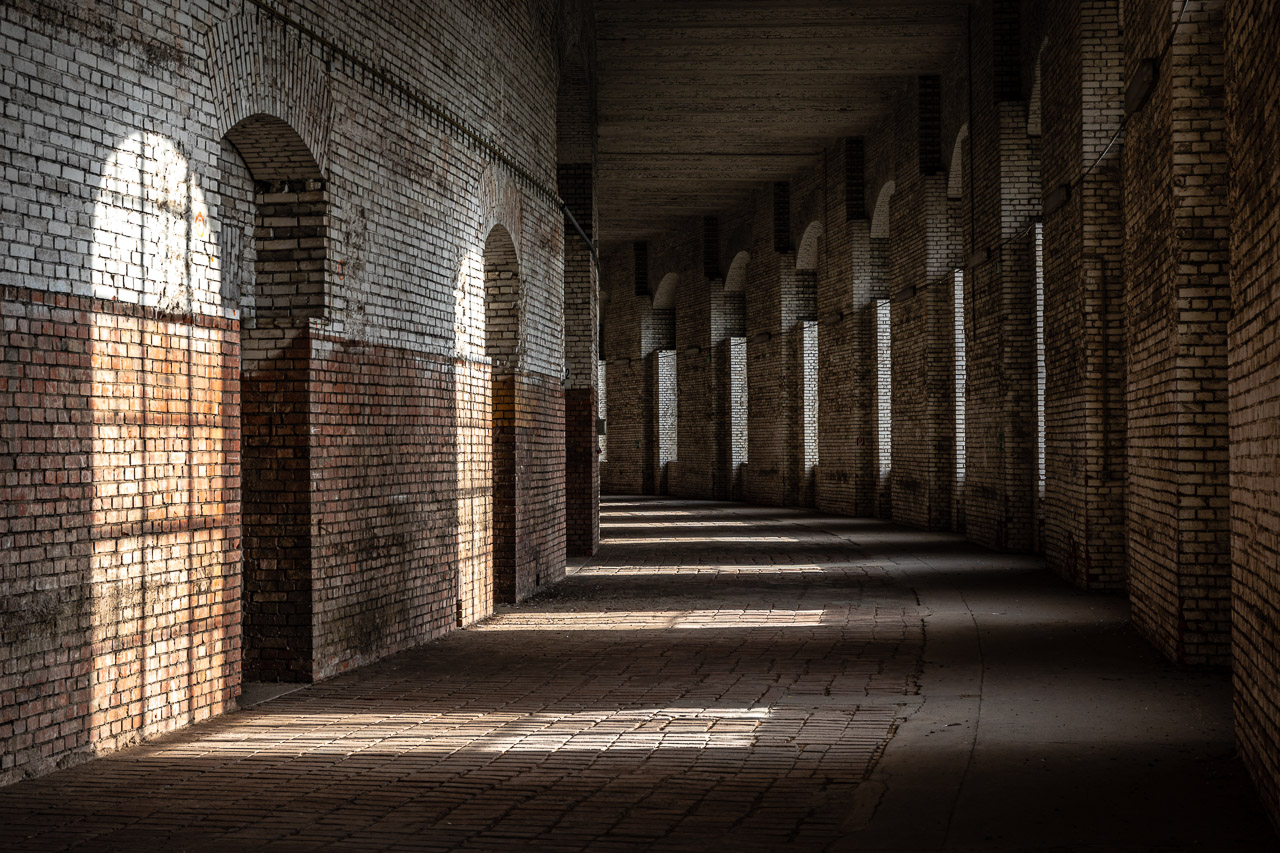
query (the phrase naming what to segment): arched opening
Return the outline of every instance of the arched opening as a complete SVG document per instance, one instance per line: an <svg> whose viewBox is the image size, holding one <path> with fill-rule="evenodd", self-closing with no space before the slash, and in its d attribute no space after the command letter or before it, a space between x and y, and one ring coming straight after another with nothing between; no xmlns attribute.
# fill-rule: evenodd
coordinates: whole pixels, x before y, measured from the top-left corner
<svg viewBox="0 0 1280 853"><path fill-rule="evenodd" d="M679 282L679 274L669 273L662 278L653 296L652 317L656 355L655 399L656 427L656 454L655 483L659 494L667 494L671 463L677 462L678 448L678 408L679 392L675 329L675 305Z"/></svg>
<svg viewBox="0 0 1280 853"><path fill-rule="evenodd" d="M567 213L561 218L564 236L563 277L564 336L563 341L565 475L564 479L565 543L569 557L594 555L599 540L599 465L602 460L597 425L603 400L598 364L600 303L597 270L590 241L595 240L595 129L592 66L583 34L570 30L561 49L556 122L557 187Z"/></svg>
<svg viewBox="0 0 1280 853"><path fill-rule="evenodd" d="M750 254L740 250L734 257L725 276L722 297L725 334L728 338L727 385L725 389L725 408L728 424L725 452L728 468L725 478L729 497L742 498L746 464L748 460L748 422L746 318L746 280Z"/></svg>
<svg viewBox="0 0 1280 853"><path fill-rule="evenodd" d="M970 131L966 122L960 129L956 136L949 164L948 179L948 199L954 201L962 199L964 194L965 182L965 162L964 157L965 145Z"/></svg>
<svg viewBox="0 0 1280 853"><path fill-rule="evenodd" d="M94 198L88 282L75 278L65 307L83 315L61 329L33 322L29 342L7 335L9 366L33 372L11 376L9 388L56 387L60 396L41 417L69 418L73 431L54 432L38 453L24 448L21 453L52 474L68 474L48 460L57 453L86 455L83 500L67 500L63 484L82 483L80 477L46 481L50 498L41 520L54 521L63 555L55 561L54 551L23 568L30 592L18 600L24 612L75 608L78 630L48 637L55 645L26 652L33 664L22 676L23 689L45 696L83 694L73 701L9 703L10 731L63 731L66 747L105 751L227 711L239 683L238 556L234 458L236 454L234 323L222 310L216 276L217 236L211 224L214 209L182 143L156 132L132 131L114 142L102 164ZM84 592L45 572L74 565ZM56 383L48 380L73 365L77 370ZM36 358L19 358L17 346L30 347ZM5 319L38 315L12 313L6 298ZM4 556L19 556L7 536ZM4 642L11 646L22 634L9 631ZM227 614L225 621L200 614Z"/></svg>
<svg viewBox="0 0 1280 853"><path fill-rule="evenodd" d="M806 228L804 232L796 254L796 270L816 273L818 268L820 240L824 235L824 229L821 221L813 221Z"/></svg>
<svg viewBox="0 0 1280 853"><path fill-rule="evenodd" d="M965 277L958 248L952 277L953 343L953 439L954 455L952 516L954 530L964 531L966 460L968 443L967 416L968 347L967 342L965 298ZM965 230L966 212L972 210L965 200L966 178L966 146L969 136L969 127L966 122L957 132L949 162L947 197L951 223L960 247L965 242L962 236Z"/></svg>
<svg viewBox="0 0 1280 853"><path fill-rule="evenodd" d="M679 277L677 273L670 273L663 277L653 297L652 307L656 311L670 311L674 310Z"/></svg>
<svg viewBox="0 0 1280 853"><path fill-rule="evenodd" d="M740 251L734 258L725 277L724 288L724 293L745 293L747 267L750 261L750 254L745 251Z"/></svg>
<svg viewBox="0 0 1280 853"><path fill-rule="evenodd" d="M892 352L891 305L888 297L887 276L872 292L875 315L875 424L877 492L877 501L880 517L890 517L892 501L891 485L892 465ZM896 188L895 181L889 180L882 186L877 196L870 228L869 241L873 264L878 260L887 269L887 264L891 217L891 200Z"/></svg>
<svg viewBox="0 0 1280 853"><path fill-rule="evenodd" d="M319 166L301 137L282 119L260 113L240 121L224 136L220 153L223 299L240 314L241 470L243 521L243 665L245 682L310 681L313 676L313 606L310 399L310 319L324 314L327 270L326 187Z"/></svg>
<svg viewBox="0 0 1280 853"><path fill-rule="evenodd" d="M818 445L819 355L819 331L816 319L818 295L818 269L824 230L821 221L813 221L805 229L796 254L796 283L802 314L799 348L800 414L801 421L802 453L800 474L805 503L811 503L816 469L819 463Z"/></svg>
<svg viewBox="0 0 1280 853"><path fill-rule="evenodd" d="M1042 41L1033 66L1032 75L1032 82L1027 105L1027 137L1038 137L1042 135L1042 90L1041 77L1042 59L1044 50L1048 43L1047 35Z"/></svg>
<svg viewBox="0 0 1280 853"><path fill-rule="evenodd" d="M490 364L489 400L492 485L491 524L493 544L492 559L492 593L494 601L514 602L516 595L517 545L516 510L519 488L517 464L516 403L521 333L521 291L518 260L513 240L506 227L494 226L486 240L484 252L485 354Z"/></svg>
<svg viewBox="0 0 1280 853"><path fill-rule="evenodd" d="M883 185L877 197L871 220L870 235L871 239L888 239L890 235L890 228L891 200L896 188L895 182L890 180Z"/></svg>

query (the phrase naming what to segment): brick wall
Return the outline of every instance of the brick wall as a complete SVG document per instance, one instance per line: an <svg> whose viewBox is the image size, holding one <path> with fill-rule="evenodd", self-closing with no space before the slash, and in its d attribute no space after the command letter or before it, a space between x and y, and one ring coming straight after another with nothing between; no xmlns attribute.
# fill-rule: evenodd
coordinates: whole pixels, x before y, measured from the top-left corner
<svg viewBox="0 0 1280 853"><path fill-rule="evenodd" d="M1280 690L1280 558L1276 534L1280 527L1280 360L1276 356L1280 321L1280 166L1274 154L1280 147L1280 71L1274 62L1259 60L1280 52L1280 32L1274 24L1274 4L1250 1L1229 3L1226 10L1226 108L1231 156L1231 288L1233 315L1230 323L1231 551L1233 567L1233 625L1232 648L1237 736L1243 756L1261 790L1263 801L1273 818L1280 825L1280 710L1274 701Z"/></svg>
<svg viewBox="0 0 1280 853"><path fill-rule="evenodd" d="M599 315L598 272L591 248L566 213L564 225L566 237L564 265L566 389L565 393L566 521L567 548L572 556L593 555L599 541L599 466L596 429ZM594 163L559 164L558 171L558 189L573 218L589 238L594 239ZM579 136L586 131L575 127ZM561 139L562 153L567 144Z"/></svg>
<svg viewBox="0 0 1280 853"><path fill-rule="evenodd" d="M940 87L937 78L920 78L903 95L893 119L896 139L895 189L890 202L890 282L892 335L895 343L892 364L893 409L892 466L893 519L920 527L949 528L952 508L954 409L953 295L947 287L959 253L954 241L946 195L948 182L941 163L940 114Z"/></svg>
<svg viewBox="0 0 1280 853"><path fill-rule="evenodd" d="M1124 505L1125 376L1123 272L1123 204L1120 163L1123 140L1114 138L1123 118L1123 48L1117 0L1057 5L1048 10L1050 38L1042 54L1043 186L1046 194L1070 187L1065 206L1045 215L1045 329L1046 363L1052 365L1046 395L1045 555L1050 566L1074 583L1091 588L1125 588Z"/></svg>
<svg viewBox="0 0 1280 853"><path fill-rule="evenodd" d="M869 455L866 397L867 341L862 324L867 302L859 273L866 273L869 220L866 199L866 159L864 139L846 140L828 149L825 168L834 179L827 187L817 287L817 419L818 465L815 476L815 505L823 511L857 514L868 506L869 495L858 487L866 481L861 471Z"/></svg>
<svg viewBox="0 0 1280 853"><path fill-rule="evenodd" d="M1129 585L1136 625L1170 658L1187 663L1225 663L1229 658L1230 626L1228 521L1226 332L1229 312L1227 182L1223 103L1222 3L1190 3L1149 103L1127 123L1124 159L1125 199L1125 259L1128 348L1127 529L1129 544ZM1126 67L1130 76L1143 57L1160 55L1174 27L1174 13L1166 3L1150 2L1126 6Z"/></svg>
<svg viewBox="0 0 1280 853"><path fill-rule="evenodd" d="M676 323L680 350L703 341L709 311L713 354L706 378L687 389L681 360L681 399L708 400L713 433L681 426L679 470L691 472L707 458L728 475L682 479L682 493L694 497L740 496L765 505L805 502L807 446L804 336L795 332L806 268L816 269L818 463L812 496L821 509L956 529L991 548L1044 553L1051 568L1083 588L1129 590L1136 623L1167 656L1184 663L1233 663L1240 744L1274 814L1279 815L1276 625L1280 596L1275 565L1275 371L1276 281L1274 12L1267 4L1191 1L1151 100L1112 145L1129 79L1169 41L1182 2L1094 0L1073 5L981 0L973 6L972 56L961 49L937 85L907 84L882 124L858 144L835 140L811 166L788 177L785 194L769 183L740 205L717 213L725 282L689 277ZM685 272L698 267L701 223L678 222L659 241L665 267ZM622 429L630 417L652 423L654 379L639 396L611 385L610 408ZM621 349L646 347L645 326L627 302L605 312ZM965 348L964 453L957 459L956 350ZM648 435L634 429L635 455L616 469L640 489ZM734 412L743 408L731 377L734 354L746 364L746 430L734 430ZM741 491L723 488L745 454ZM963 261L958 318L953 264ZM774 198L786 198L786 214L775 219ZM732 300L739 280L745 295L742 310ZM822 238L805 239L815 221Z"/></svg>
<svg viewBox="0 0 1280 853"><path fill-rule="evenodd" d="M1035 540L1036 473L1035 446L1034 223L1040 208L1039 139L1028 135L1027 109L1020 78L1018 4L1007 0L978 4L973 15L972 125L968 136L973 149L972 179L967 188L974 198L969 250L987 249L988 259L966 270L965 284L970 326L968 343L965 529L975 541L1000 549L1031 550Z"/></svg>
<svg viewBox="0 0 1280 853"><path fill-rule="evenodd" d="M7 117L19 131L8 137L0 194L13 221L0 273L4 294L3 475L0 719L0 783L219 713L234 703L244 668L254 678L324 677L483 616L490 606L490 384L484 338L484 239L498 223L510 231L524 287L514 437L529 481L516 497L521 540L513 587L516 597L556 578L564 562L564 226L555 191L558 50L580 6L548 3L330 4L318 1L272 5L151 3L146 14L109 1L90 9L18 0L0 10L8 69Z"/></svg>
<svg viewBox="0 0 1280 853"><path fill-rule="evenodd" d="M605 243L600 249L601 267L600 281L604 302L604 356L607 374L606 392L608 457L601 465L601 492L608 494L641 494L645 486L643 458L647 419L644 410L650 404L644 393L643 366L641 359L641 316L647 305L648 297L635 295L635 253L633 244Z"/></svg>
<svg viewBox="0 0 1280 853"><path fill-rule="evenodd" d="M748 461L744 482L744 496L751 501L772 505L782 505L787 501L790 469L792 420L790 413L792 398L791 368L793 363L789 350L789 341L783 330L781 313L783 276L793 275L794 261L762 245L753 253L746 286L748 402Z"/></svg>
<svg viewBox="0 0 1280 853"><path fill-rule="evenodd" d="M0 458L0 533L5 563L0 632L0 739L4 743L0 782L52 768L68 756L101 752L219 713L231 705L239 689L241 645L239 493L236 459L239 442L238 337L233 323L223 318L183 315L115 301L5 284L0 342L6 372L0 388L4 453Z"/></svg>

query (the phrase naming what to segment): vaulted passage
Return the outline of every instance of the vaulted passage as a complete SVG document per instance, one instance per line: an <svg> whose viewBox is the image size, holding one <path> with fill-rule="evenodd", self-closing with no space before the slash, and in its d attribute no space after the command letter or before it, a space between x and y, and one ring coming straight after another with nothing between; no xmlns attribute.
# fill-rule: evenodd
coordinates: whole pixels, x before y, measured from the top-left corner
<svg viewBox="0 0 1280 853"><path fill-rule="evenodd" d="M472 629L129 753L6 788L0 795L6 850L39 850L81 844L96 850L269 848L556 849L1036 850L1044 837L1100 849L1268 850L1269 828L1231 751L1226 677L1183 672L1161 662L1127 625L1121 600L1089 598L1041 572L1035 559L994 556L951 535L922 533L880 522L720 503L615 498L602 507L602 548L558 586Z"/></svg>
<svg viewBox="0 0 1280 853"><path fill-rule="evenodd" d="M1248 849L1262 840L1255 805L1280 828L1280 21L1277 0L495 0L11 0L0 4L0 792L0 845L190 846L177 827L207 829L208 846L517 848Z"/></svg>

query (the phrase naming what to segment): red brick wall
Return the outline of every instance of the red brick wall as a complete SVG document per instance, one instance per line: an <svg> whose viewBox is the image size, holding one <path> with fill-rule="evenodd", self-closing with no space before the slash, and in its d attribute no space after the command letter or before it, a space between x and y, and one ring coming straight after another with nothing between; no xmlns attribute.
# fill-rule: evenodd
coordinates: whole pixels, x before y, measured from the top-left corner
<svg viewBox="0 0 1280 853"><path fill-rule="evenodd" d="M239 691L242 629L260 640L245 657L251 678L324 677L490 613L490 383L483 336L483 240L497 224L508 226L525 287L519 307L522 334L513 437L524 483L517 493L519 548L512 589L517 598L558 577L565 560L565 232L556 194L557 76L566 32L580 32L584 7L571 2L535 17L520 3L334 4L319 0L270 5L286 18L247 4L215 2L194 17L178 4L148 3L144 11L108 0L96 7L111 32L88 26L78 11L25 2L0 7L13 68L9 117L20 128L8 152L21 167L0 176L0 193L23 224L0 260L6 292L0 488L12 490L0 511L0 624L5 658L0 692L0 783L224 711ZM241 481L246 508L245 596L241 596ZM437 75L444 54L469 58ZM592 320L582 361L594 367ZM59 328L33 333L19 322Z"/></svg>
<svg viewBox="0 0 1280 853"><path fill-rule="evenodd" d="M218 714L232 705L240 684L240 547L238 330L226 320L177 315L119 303L7 286L2 289L0 429L0 539L6 559L0 627L0 739L4 744L0 780L46 771L70 753L96 754Z"/></svg>
<svg viewBox="0 0 1280 853"><path fill-rule="evenodd" d="M305 319L300 328L288 319L258 320L245 323L241 370L242 403L240 472L242 480L244 524L243 585L244 673L246 681L310 681L314 674L313 604L312 421L311 342Z"/></svg>
<svg viewBox="0 0 1280 853"><path fill-rule="evenodd" d="M513 599L518 601L563 578L566 563L565 522L564 392L559 377L542 375L531 371L519 374L516 386L515 431L517 469L516 570Z"/></svg>
<svg viewBox="0 0 1280 853"><path fill-rule="evenodd" d="M314 678L324 678L440 634L456 625L459 569L457 508L452 500L440 504L440 497L457 493L461 450L457 445L459 405L454 364L416 353L316 335L311 340L309 425L311 437L310 481L314 617Z"/></svg>

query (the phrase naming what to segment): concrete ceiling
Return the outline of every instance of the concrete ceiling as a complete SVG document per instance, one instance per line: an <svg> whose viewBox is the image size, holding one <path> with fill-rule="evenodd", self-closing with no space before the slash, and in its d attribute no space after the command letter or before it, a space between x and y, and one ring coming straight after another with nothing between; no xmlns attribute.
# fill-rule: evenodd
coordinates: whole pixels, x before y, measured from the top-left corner
<svg viewBox="0 0 1280 853"><path fill-rule="evenodd" d="M969 0L596 0L598 60L599 174L598 194L601 238L608 241L643 239L671 226L674 219L717 213L744 199L762 182L784 179L805 166L837 137L869 133L886 114L892 97L904 77L942 71L965 34Z"/></svg>

